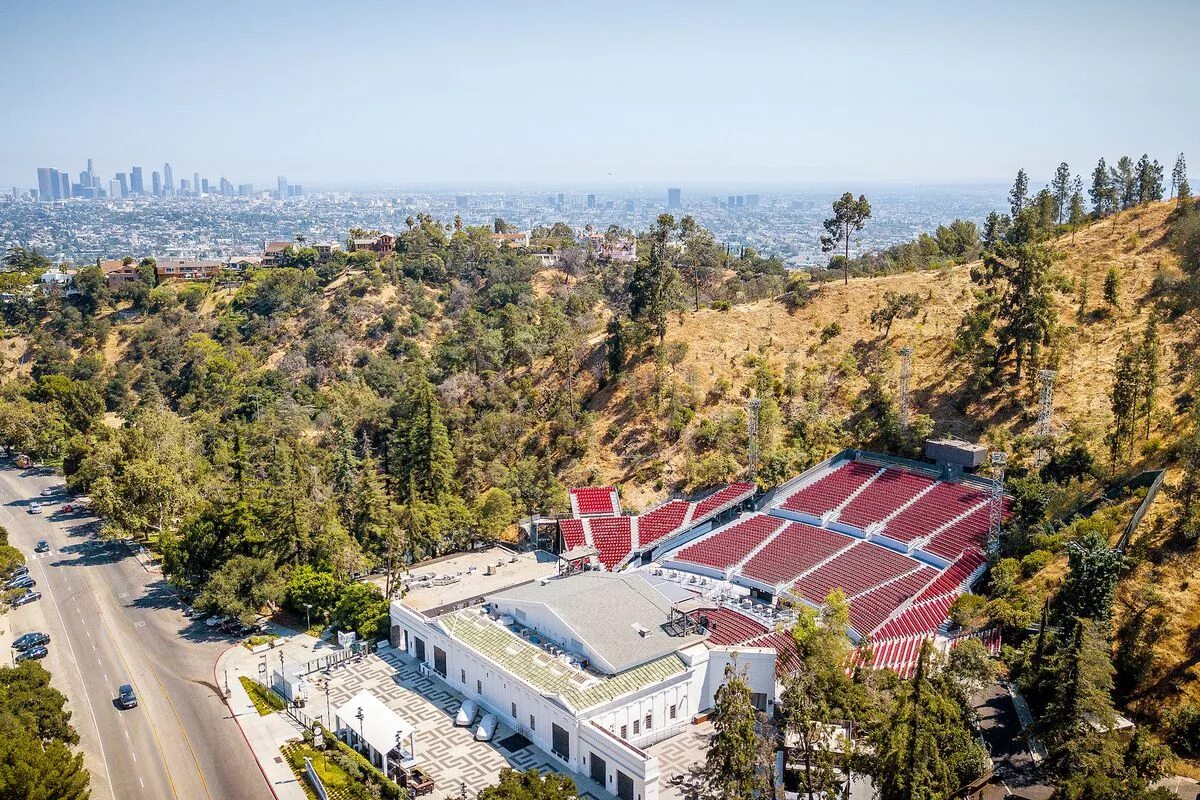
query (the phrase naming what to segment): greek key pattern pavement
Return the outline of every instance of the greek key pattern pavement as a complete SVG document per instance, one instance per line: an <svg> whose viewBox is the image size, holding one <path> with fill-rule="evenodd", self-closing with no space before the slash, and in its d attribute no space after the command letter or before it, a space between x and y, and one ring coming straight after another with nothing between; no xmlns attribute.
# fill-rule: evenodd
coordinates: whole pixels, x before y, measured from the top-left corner
<svg viewBox="0 0 1200 800"><path fill-rule="evenodd" d="M414 727L417 763L428 770L436 783L433 799L458 798L463 783L472 797L483 787L495 783L501 769L507 766L520 770L535 768L542 772L561 771L549 755L531 745L511 754L497 745L513 732L502 725L489 743L476 741L470 729L453 726L453 718L461 704L461 697L436 678L421 675L414 664L392 650L385 651L330 670L328 684L328 700L331 709L347 701L362 689L367 689ZM579 797L589 800L612 800L612 796L579 774L573 774L580 791ZM325 698L318 688L311 693L307 712L311 715L326 715ZM320 679L320 673L309 675L309 680Z"/></svg>

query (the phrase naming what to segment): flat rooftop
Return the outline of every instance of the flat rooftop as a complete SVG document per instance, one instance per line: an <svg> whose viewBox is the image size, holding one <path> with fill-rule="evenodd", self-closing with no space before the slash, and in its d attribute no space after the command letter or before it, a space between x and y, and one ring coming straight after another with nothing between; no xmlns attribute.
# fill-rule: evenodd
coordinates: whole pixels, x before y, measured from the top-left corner
<svg viewBox="0 0 1200 800"><path fill-rule="evenodd" d="M441 610L541 578L558 574L558 558L542 550L519 553L497 546L483 550L459 554L450 558L414 565L405 577L409 589L401 601L405 606L424 613ZM457 581L443 585L435 585L428 581L414 581L416 577L431 575L439 578L458 577ZM371 581L383 587L383 576L373 576ZM490 566L495 574L486 574Z"/></svg>

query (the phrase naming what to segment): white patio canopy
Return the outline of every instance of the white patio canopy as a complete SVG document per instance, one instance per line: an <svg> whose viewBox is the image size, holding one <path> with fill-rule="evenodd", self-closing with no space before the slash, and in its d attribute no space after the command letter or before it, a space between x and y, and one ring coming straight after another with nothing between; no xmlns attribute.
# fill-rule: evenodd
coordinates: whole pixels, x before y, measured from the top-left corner
<svg viewBox="0 0 1200 800"><path fill-rule="evenodd" d="M415 729L368 690L363 689L342 705L335 707L334 712L336 733L343 736L347 731L362 740L383 760L393 749L400 748L400 764L407 767L415 763ZM379 763L378 767L385 768L387 764Z"/></svg>

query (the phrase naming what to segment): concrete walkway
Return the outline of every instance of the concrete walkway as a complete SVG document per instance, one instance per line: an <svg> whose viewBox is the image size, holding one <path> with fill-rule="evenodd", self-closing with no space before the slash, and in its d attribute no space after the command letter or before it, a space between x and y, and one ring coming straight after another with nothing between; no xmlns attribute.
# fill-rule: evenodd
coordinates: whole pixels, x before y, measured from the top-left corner
<svg viewBox="0 0 1200 800"><path fill-rule="evenodd" d="M285 660L294 664L301 664L333 650L329 645L305 634L273 626L271 632L280 635L282 644L263 653L254 653L239 643L222 653L215 666L215 677L220 687L227 692L226 702L232 715L236 720L277 800L306 800L307 795L279 750L289 740L300 738L303 731L285 714L277 712L264 716L259 715L238 677L245 676L264 684L270 683L269 672L282 653ZM260 668L265 663L267 667L267 676Z"/></svg>

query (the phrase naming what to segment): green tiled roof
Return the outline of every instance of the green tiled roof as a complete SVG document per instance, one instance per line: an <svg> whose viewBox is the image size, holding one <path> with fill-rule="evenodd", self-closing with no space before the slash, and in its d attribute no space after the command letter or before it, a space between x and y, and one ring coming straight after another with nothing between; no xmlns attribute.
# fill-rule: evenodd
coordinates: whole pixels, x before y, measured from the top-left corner
<svg viewBox="0 0 1200 800"><path fill-rule="evenodd" d="M476 610L464 610L448 614L437 619L454 637L545 694L561 695L575 711L585 710L662 681L686 671L686 665L678 655L673 653L611 676L598 675L578 669L558 661L537 646L531 644Z"/></svg>

